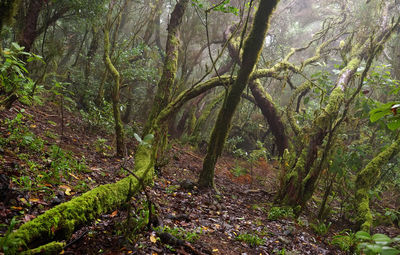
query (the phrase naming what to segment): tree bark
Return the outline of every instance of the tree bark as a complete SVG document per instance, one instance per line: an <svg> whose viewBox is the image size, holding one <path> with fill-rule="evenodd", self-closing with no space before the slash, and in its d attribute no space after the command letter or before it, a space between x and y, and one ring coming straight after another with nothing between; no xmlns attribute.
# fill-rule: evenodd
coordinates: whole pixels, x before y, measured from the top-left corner
<svg viewBox="0 0 400 255"><path fill-rule="evenodd" d="M114 79L115 83L112 89L112 96L113 112L115 129L116 141L116 155L119 157L125 157L126 151L124 140L124 132L121 117L119 101L120 101L120 75L118 71L113 64L110 58L110 44L109 35L112 23L112 13L113 5L114 4L110 3L109 8L107 15L107 21L104 30L104 56L103 56L106 67L112 75Z"/></svg>
<svg viewBox="0 0 400 255"><path fill-rule="evenodd" d="M375 157L366 165L364 169L359 172L356 177L356 187L355 200L357 203L356 207L357 211L357 215L356 219L357 223L357 227L362 230L369 232L372 225L373 219L370 209L369 204L369 195L368 191L373 187L380 176L381 172L382 165L384 165L392 158L400 152L400 135L396 141L391 144L390 146L380 153Z"/></svg>
<svg viewBox="0 0 400 255"><path fill-rule="evenodd" d="M254 80L249 83L249 86L254 97L255 101L257 105L261 110L264 116L267 120L269 126L272 133L275 138L275 143L277 147L279 157L282 157L285 149L288 148L288 140L287 136L285 132L285 127L276 109L271 97L266 93L258 80Z"/></svg>
<svg viewBox="0 0 400 255"><path fill-rule="evenodd" d="M223 147L231 125L232 118L239 103L242 94L249 80L251 74L259 57L269 25L269 20L278 2L277 0L261 0L257 10L252 29L244 44L242 65L239 71L237 79L234 83L228 90L222 107L218 115L217 120L211 135L209 144L207 149L207 153L203 163L203 169L199 176L198 185L202 188L211 188L215 189L214 178L215 165L219 156L221 155Z"/></svg>
<svg viewBox="0 0 400 255"><path fill-rule="evenodd" d="M30 51L35 40L38 35L37 28L38 18L44 4L44 0L31 0L29 3L29 8L28 6L27 14L24 19L24 27L19 39L18 42L20 45L25 47L25 52L30 52Z"/></svg>

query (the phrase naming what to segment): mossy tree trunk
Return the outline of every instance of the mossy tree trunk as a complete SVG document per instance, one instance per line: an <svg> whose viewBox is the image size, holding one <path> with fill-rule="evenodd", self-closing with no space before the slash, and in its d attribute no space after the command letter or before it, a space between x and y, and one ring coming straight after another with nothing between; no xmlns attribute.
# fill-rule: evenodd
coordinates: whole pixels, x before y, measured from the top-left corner
<svg viewBox="0 0 400 255"><path fill-rule="evenodd" d="M198 185L202 188L215 188L214 177L215 165L219 156L220 156L227 136L231 125L232 118L240 101L241 95L249 81L249 78L258 60L269 25L269 20L278 2L277 0L261 0L257 10L253 25L249 35L244 44L242 65L239 71L237 79L231 87L229 87L221 109L218 115L217 120L211 135L206 156L203 163L203 169L199 176Z"/></svg>
<svg viewBox="0 0 400 255"><path fill-rule="evenodd" d="M355 200L357 203L356 207L357 209L357 227L362 230L369 232L372 225L373 219L370 209L369 204L369 190L374 186L376 182L379 178L381 173L380 169L392 158L400 152L400 135L396 141L392 143L389 147L384 150L375 157L366 165L364 169L359 172L356 177L356 187Z"/></svg>
<svg viewBox="0 0 400 255"><path fill-rule="evenodd" d="M156 93L151 111L143 131L143 136L148 134L154 132L153 150L162 152L163 148L166 144L168 127L166 122L158 122L156 125L156 120L161 111L167 106L170 101L171 93L174 85L178 64L177 65L180 42L178 36L179 28L182 22L189 0L180 0L175 6L171 16L168 28L168 33L166 45L166 55L165 57L162 75L158 84Z"/></svg>
<svg viewBox="0 0 400 255"><path fill-rule="evenodd" d="M350 52L350 56L346 66L342 70L337 79L335 87L331 93L328 102L326 106L314 120L312 124L307 130L311 131L304 135L301 142L302 148L299 154L295 155L286 155L284 164L288 163L281 181L281 186L275 199L276 203L287 205L294 207L298 207L299 211L303 209L306 203L311 197L315 189L316 184L327 158L335 135L334 131L341 122L337 122L341 107L345 103L344 96L345 92L362 62L364 60L372 61L381 50L395 28L399 25L400 19L391 26L378 26L380 30L377 36L370 40L366 38L362 44L354 45ZM355 95L346 101L346 108L355 99ZM289 119L294 131L298 133L298 129L293 121ZM343 119L347 111L345 110L341 117ZM307 84L301 88L307 90ZM370 65L367 65L365 72L369 69ZM387 18L383 17L384 21Z"/></svg>
<svg viewBox="0 0 400 255"><path fill-rule="evenodd" d="M281 157L283 156L284 150L288 148L288 140L285 129L285 126L282 121L271 97L264 89L258 80L254 80L249 83L249 86L254 97L256 103L267 120L269 126L272 133L275 138L275 142L278 151L278 155Z"/></svg>
<svg viewBox="0 0 400 255"><path fill-rule="evenodd" d="M107 19L106 24L104 28L104 54L103 58L107 69L112 75L114 79L114 85L112 89L112 96L113 112L115 129L116 141L116 155L119 157L124 157L126 152L124 141L124 134L123 125L121 120L120 105L120 81L121 77L118 71L113 64L110 58L110 41L109 36L112 25L112 20L113 2L110 2L109 9L107 15Z"/></svg>

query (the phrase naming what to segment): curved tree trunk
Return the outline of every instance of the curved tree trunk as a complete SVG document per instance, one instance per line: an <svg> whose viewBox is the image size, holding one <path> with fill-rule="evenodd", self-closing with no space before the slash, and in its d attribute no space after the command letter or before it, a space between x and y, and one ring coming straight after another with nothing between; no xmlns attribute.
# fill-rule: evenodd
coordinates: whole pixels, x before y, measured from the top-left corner
<svg viewBox="0 0 400 255"><path fill-rule="evenodd" d="M202 188L215 188L214 177L215 165L219 156L221 155L223 147L231 125L232 118L240 101L241 95L245 88L249 80L249 78L257 62L264 43L265 36L269 26L269 20L278 2L277 0L261 0L257 10L252 29L244 44L242 65L239 71L238 76L233 85L229 88L222 107L218 115L216 123L212 132L207 150L207 154L203 163L203 169L199 176L198 185Z"/></svg>
<svg viewBox="0 0 400 255"><path fill-rule="evenodd" d="M115 129L116 141L116 155L119 157L124 157L126 151L124 141L124 136L123 125L121 120L121 116L119 103L120 99L120 74L111 61L110 56L110 44L109 35L111 27L112 21L112 13L113 5L111 2L110 4L107 16L107 22L104 29L104 61L107 69L112 75L114 79L115 83L112 90L112 94L113 112Z"/></svg>
<svg viewBox="0 0 400 255"><path fill-rule="evenodd" d="M366 165L364 169L359 172L356 177L356 188L355 199L357 202L357 218L356 218L358 227L362 230L369 232L372 225L373 218L369 206L369 195L368 191L374 186L376 182L379 178L381 173L380 169L393 157L400 152L400 135L396 141L391 144L390 146L380 153L375 157Z"/></svg>
<svg viewBox="0 0 400 255"><path fill-rule="evenodd" d="M269 126L272 133L275 138L275 142L277 147L279 157L282 157L285 149L288 148L288 140L287 136L285 132L285 127L276 109L271 97L266 93L258 80L254 80L249 83L249 86L254 97L255 101L257 105L261 110L264 116L267 120Z"/></svg>

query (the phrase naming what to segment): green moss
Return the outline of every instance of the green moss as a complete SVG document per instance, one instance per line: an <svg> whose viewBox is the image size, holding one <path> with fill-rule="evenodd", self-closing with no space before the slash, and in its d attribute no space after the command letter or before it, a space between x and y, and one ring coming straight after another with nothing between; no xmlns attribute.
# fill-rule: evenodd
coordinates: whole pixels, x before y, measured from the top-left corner
<svg viewBox="0 0 400 255"><path fill-rule="evenodd" d="M357 222L360 228L365 231L369 231L373 220L371 212L369 206L369 196L368 192L374 185L379 178L381 173L380 171L381 167L385 164L400 151L400 137L395 141L390 146L380 153L369 162L364 169L357 174L356 183L356 189L355 200L358 201L357 208L357 214L356 216Z"/></svg>
<svg viewBox="0 0 400 255"><path fill-rule="evenodd" d="M293 112L293 108L295 101L301 93L311 88L311 82L307 81L303 83L298 87L297 87L295 91L292 95L289 101L286 111L287 118L292 129L295 134L298 135L301 133L301 129L300 128L297 124L296 120L294 118Z"/></svg>
<svg viewBox="0 0 400 255"><path fill-rule="evenodd" d="M102 214L113 210L125 202L129 192L130 183L132 183L132 192L135 193L142 188L141 184L134 176L130 176L115 183L100 186L68 202L59 205L47 211L43 214L32 220L24 224L18 229L9 235L6 241L6 245L10 250L10 254L14 254L21 250L26 250L32 242L43 240L51 240L56 237L59 238L68 239L72 234L77 226L92 221ZM143 180L143 184L148 184L153 177L153 153L150 146L144 145L138 148L135 159L135 172L138 177Z"/></svg>
<svg viewBox="0 0 400 255"><path fill-rule="evenodd" d="M39 254L46 255L59 254L62 250L65 245L65 243L61 242L54 242L56 241L49 243L44 245L21 253L21 255L30 255Z"/></svg>

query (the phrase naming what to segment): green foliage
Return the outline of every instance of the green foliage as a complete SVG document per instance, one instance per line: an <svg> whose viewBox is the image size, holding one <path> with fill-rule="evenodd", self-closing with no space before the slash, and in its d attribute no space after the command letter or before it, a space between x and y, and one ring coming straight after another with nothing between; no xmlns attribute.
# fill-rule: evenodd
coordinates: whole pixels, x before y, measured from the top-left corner
<svg viewBox="0 0 400 255"><path fill-rule="evenodd" d="M237 163L237 162L236 160L235 167L231 168L230 171L235 177L239 177L244 175L248 173L247 169L241 166Z"/></svg>
<svg viewBox="0 0 400 255"><path fill-rule="evenodd" d="M203 230L200 228L192 230L186 230L180 227L174 227L172 228L168 226L163 226L165 227L158 227L155 229L162 232L166 232L177 238L181 240L184 240L188 242L193 242L199 239L201 234Z"/></svg>
<svg viewBox="0 0 400 255"><path fill-rule="evenodd" d="M11 43L11 48L6 48L1 52L0 59L0 106L4 106L13 102L10 101L12 97L16 97L21 103L28 104L32 103L32 98L31 93L35 85L35 83L27 76L28 72L25 67L26 63L22 59L23 57L27 59L27 63L36 60L41 60L41 57L32 53L24 52L24 47L19 46L16 42Z"/></svg>
<svg viewBox="0 0 400 255"><path fill-rule="evenodd" d="M2 238L0 238L0 251L2 251L6 254L8 253L9 247L6 245L9 244L8 239L8 238L13 231L16 225L19 221L16 220L16 217L13 217L11 220L10 224L7 229L7 230Z"/></svg>
<svg viewBox="0 0 400 255"><path fill-rule="evenodd" d="M295 216L293 209L294 208L288 207L271 207L269 211L268 212L268 219L271 220L275 220L283 218L294 218Z"/></svg>
<svg viewBox="0 0 400 255"><path fill-rule="evenodd" d="M235 240L247 243L248 244L253 247L257 246L262 245L266 242L265 241L264 239L259 237L258 235L246 233L241 233L235 237Z"/></svg>
<svg viewBox="0 0 400 255"><path fill-rule="evenodd" d="M330 221L327 225L325 222L318 222L316 223L311 223L310 225L315 233L323 236L327 234L331 225L331 223Z"/></svg>
<svg viewBox="0 0 400 255"><path fill-rule="evenodd" d="M232 137L227 139L226 144L225 142L224 150L228 152L229 153L233 153L236 149L237 151L237 145L242 142L243 142L243 138L240 136L234 136Z"/></svg>
<svg viewBox="0 0 400 255"><path fill-rule="evenodd" d="M30 192L32 191L32 182L31 177L23 175L25 176L15 177L14 176L11 178L13 183L17 184L21 189L22 190Z"/></svg>
<svg viewBox="0 0 400 255"><path fill-rule="evenodd" d="M83 156L80 161L76 160L73 156L71 152L67 152L56 145L51 145L48 154L49 158L48 159L50 163L50 171L47 177L51 178L55 181L59 181L62 173L64 176L68 176L68 173L73 171L76 172L80 172L87 171L88 168L85 162L85 158Z"/></svg>
<svg viewBox="0 0 400 255"><path fill-rule="evenodd" d="M136 133L134 133L135 140L136 139L139 143L141 145L145 145L143 146L151 147L151 142L153 141L154 137L154 135L152 134L147 134L143 139Z"/></svg>
<svg viewBox="0 0 400 255"><path fill-rule="evenodd" d="M88 111L80 110L81 116L82 114L82 119L85 121L88 128L90 132L94 131L101 132L101 131L112 134L114 130L114 121L112 113L112 104L108 102L104 102L103 106L99 107L98 107L92 103L89 104L89 108Z"/></svg>
<svg viewBox="0 0 400 255"><path fill-rule="evenodd" d="M39 137L37 137L34 133L30 131L28 126L24 123L31 117L25 113L25 109L21 109L13 119L4 119L4 123L7 127L9 135L6 139L1 139L0 144L7 144L19 148L23 148L28 149L35 152L39 152L43 151L44 144L44 140Z"/></svg>
<svg viewBox="0 0 400 255"><path fill-rule="evenodd" d="M107 139L103 138L98 138L95 142L94 141L95 151L104 155L112 153L113 150L111 146L107 144Z"/></svg>
<svg viewBox="0 0 400 255"><path fill-rule="evenodd" d="M347 251L348 253L355 244L356 244L356 239L357 241L355 234L350 230L343 230L337 235L333 236L332 240L330 243L339 247L342 251Z"/></svg>
<svg viewBox="0 0 400 255"><path fill-rule="evenodd" d="M180 185L169 185L166 189L166 193L170 194L176 192L180 187Z"/></svg>
<svg viewBox="0 0 400 255"><path fill-rule="evenodd" d="M400 237L392 238L388 237L387 235L378 233L371 236L370 234L364 231L358 231L355 235L360 242L357 247L360 252L367 255L381 254L382 255L393 255L400 254L400 250L398 250L398 244L400 240Z"/></svg>
<svg viewBox="0 0 400 255"><path fill-rule="evenodd" d="M381 93L386 93L390 95L398 95L400 88L400 81L393 79L390 71L389 66L383 65L381 66L375 66L365 83L366 91L369 92L370 87L375 87L379 86ZM388 101L390 102L382 103L376 102L376 107L369 112L370 121L373 123L378 121L384 118L388 128L393 131L400 128L400 118L397 112L400 105L400 101Z"/></svg>
<svg viewBox="0 0 400 255"><path fill-rule="evenodd" d="M400 213L399 211L394 209L387 208L385 209L385 213L384 215L390 219L392 223L397 222L399 222L400 218Z"/></svg>

